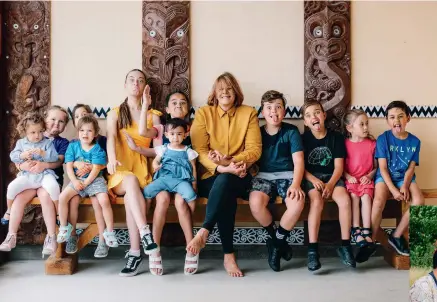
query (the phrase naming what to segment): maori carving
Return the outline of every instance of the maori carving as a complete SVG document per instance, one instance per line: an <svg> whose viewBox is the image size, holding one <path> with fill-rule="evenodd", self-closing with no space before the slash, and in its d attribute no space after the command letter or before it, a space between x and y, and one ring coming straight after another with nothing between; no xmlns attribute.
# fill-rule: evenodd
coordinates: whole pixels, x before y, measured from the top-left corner
<svg viewBox="0 0 437 302"><path fill-rule="evenodd" d="M42 114L46 111L50 101L50 71L49 67L50 59L50 3L46 1L9 1L4 3L3 13L4 19L2 26L4 30L3 44L5 42L5 51L7 78L7 96L9 111L8 132L8 152L12 150L19 136L16 127L18 122L27 112L37 111ZM43 240L42 217L40 208L27 207L23 222L29 222L22 225L22 229L19 233L19 242L40 244ZM8 181L16 172L15 166L11 164L9 169L10 173Z"/></svg>
<svg viewBox="0 0 437 302"><path fill-rule="evenodd" d="M351 74L350 59L350 1L305 1L305 102L312 100L316 100L322 104L328 116L327 127L334 130L338 130L341 124L341 120L351 100L351 95L350 78Z"/></svg>
<svg viewBox="0 0 437 302"><path fill-rule="evenodd" d="M149 1L143 1L142 37L143 45L143 69L146 74L148 83L151 87L152 103L153 108L163 111L165 107L165 99L168 94L175 91L183 91L189 96L190 89L189 84L189 1L165 1L161 2Z"/></svg>

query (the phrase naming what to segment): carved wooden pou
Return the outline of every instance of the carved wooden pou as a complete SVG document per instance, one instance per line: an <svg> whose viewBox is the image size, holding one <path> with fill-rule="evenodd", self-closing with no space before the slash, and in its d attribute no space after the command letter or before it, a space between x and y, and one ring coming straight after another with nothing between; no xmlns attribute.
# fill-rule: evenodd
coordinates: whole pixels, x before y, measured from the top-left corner
<svg viewBox="0 0 437 302"><path fill-rule="evenodd" d="M189 1L143 1L143 17L142 21L143 47L143 69L146 73L147 81L151 88L152 104L153 108L163 111L165 107L165 99L169 93L177 91L183 91L188 97L190 92L189 79Z"/></svg>
<svg viewBox="0 0 437 302"><path fill-rule="evenodd" d="M327 113L327 117L326 126L331 129L336 130L340 129L342 118L351 100L351 91L350 78L351 74L350 59L350 1L305 1L305 101L314 100L320 102Z"/></svg>
<svg viewBox="0 0 437 302"><path fill-rule="evenodd" d="M39 112L43 114L48 108L50 100L50 1L12 1L4 3L3 14L2 42L6 51L1 55L5 56L7 77L6 81L7 93L8 131L7 129L8 153L12 150L19 136L16 126L21 118L28 112ZM18 234L19 242L41 244L44 238L44 225L40 208L26 207L22 227ZM11 163L7 182L9 182L16 173L15 166Z"/></svg>

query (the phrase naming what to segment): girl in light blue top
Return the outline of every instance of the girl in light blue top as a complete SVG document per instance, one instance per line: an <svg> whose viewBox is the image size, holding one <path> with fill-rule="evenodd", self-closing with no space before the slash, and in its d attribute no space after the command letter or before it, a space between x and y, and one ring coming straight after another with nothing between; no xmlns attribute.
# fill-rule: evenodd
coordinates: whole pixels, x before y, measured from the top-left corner
<svg viewBox="0 0 437 302"><path fill-rule="evenodd" d="M10 156L12 162L18 164L22 163L28 160L33 160L43 162L56 162L58 159L58 154L55 149L53 142L49 139L44 137L45 125L44 118L38 114L29 114L22 119L18 125L18 131L24 138L18 140L15 147ZM34 173L27 171L19 171L17 178L10 183L7 190L7 210L5 215L9 214L13 201L18 194L28 189L36 189L42 187L47 191L53 201L58 201L60 193L60 188L56 179L58 178L53 170L46 169L39 173ZM2 224L7 224L9 220L3 217L1 221Z"/></svg>

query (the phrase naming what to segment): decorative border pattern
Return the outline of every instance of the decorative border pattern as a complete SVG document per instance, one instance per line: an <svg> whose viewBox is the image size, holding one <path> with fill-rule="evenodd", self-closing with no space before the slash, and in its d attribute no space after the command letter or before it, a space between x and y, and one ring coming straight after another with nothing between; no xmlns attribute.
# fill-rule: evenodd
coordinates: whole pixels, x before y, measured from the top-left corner
<svg viewBox="0 0 437 302"><path fill-rule="evenodd" d="M236 245L264 245L269 237L266 231L261 227L236 227L234 231L233 242ZM287 241L290 245L303 246L304 244L304 227L295 227L292 231ZM130 245L129 235L127 229L116 229L116 235L119 245L127 246ZM207 245L219 245L221 242L218 229L214 228L210 234L207 241ZM97 235L90 243L92 245L97 245L99 238ZM384 231L390 235L394 228L384 228ZM193 228L195 235L200 228L198 227ZM76 234L80 235L83 231L82 229L78 229ZM351 243L355 245L355 243L351 237Z"/></svg>
<svg viewBox="0 0 437 302"><path fill-rule="evenodd" d="M426 105L422 106L409 106L413 118L437 118L437 106L431 106ZM387 106L352 106L351 109L361 109L365 111L369 117L374 118L384 118L385 110ZM287 105L285 119L300 119L301 117L300 112L301 106L288 106ZM99 119L104 119L107 117L107 113L111 110L111 107L92 107L95 117ZM256 109L258 113L258 118L263 119L260 106L255 106L254 109ZM190 110L190 117L194 119L195 111L198 107L192 107ZM73 107L68 107L67 111L72 119L72 111Z"/></svg>

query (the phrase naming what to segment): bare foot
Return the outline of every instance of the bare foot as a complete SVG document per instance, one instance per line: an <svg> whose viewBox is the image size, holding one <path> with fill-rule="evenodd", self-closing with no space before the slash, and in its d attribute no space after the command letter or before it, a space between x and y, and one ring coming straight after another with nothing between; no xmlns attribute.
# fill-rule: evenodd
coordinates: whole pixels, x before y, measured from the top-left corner
<svg viewBox="0 0 437 302"><path fill-rule="evenodd" d="M224 257L224 266L229 276L234 277L242 277L244 276L242 272L239 268L236 262L235 254L231 253L233 254L225 254Z"/></svg>
<svg viewBox="0 0 437 302"><path fill-rule="evenodd" d="M191 253L195 255L199 254L201 249L205 247L207 239L209 234L208 230L201 228L197 233L195 237L188 243L186 250Z"/></svg>

